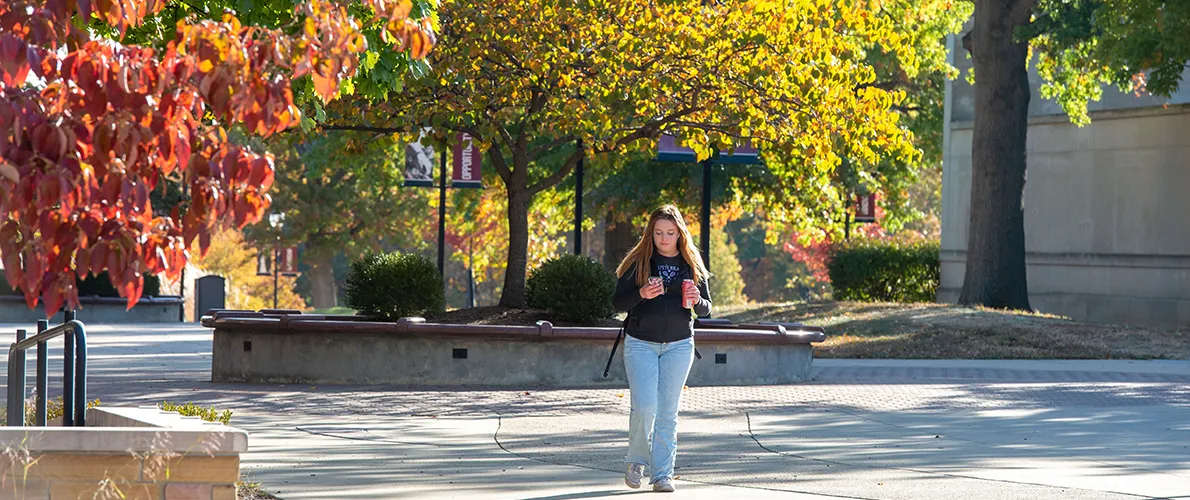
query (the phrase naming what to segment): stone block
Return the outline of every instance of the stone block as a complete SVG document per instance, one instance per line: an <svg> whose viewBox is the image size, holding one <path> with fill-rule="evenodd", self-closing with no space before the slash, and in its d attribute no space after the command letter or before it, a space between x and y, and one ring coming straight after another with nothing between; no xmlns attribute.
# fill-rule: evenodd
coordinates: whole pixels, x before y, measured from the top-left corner
<svg viewBox="0 0 1190 500"><path fill-rule="evenodd" d="M139 480L142 462L140 458L129 455L94 455L49 453L33 457L32 462L26 464L19 460L14 462L12 457L6 456L0 459L4 464L4 468L10 467L28 479L43 480L69 480L74 479L99 481L103 480L134 481Z"/></svg>
<svg viewBox="0 0 1190 500"><path fill-rule="evenodd" d="M192 482L215 483L234 483L239 477L239 456L182 456L178 457L152 456L145 459L144 473L143 480L147 482Z"/></svg>
<svg viewBox="0 0 1190 500"><path fill-rule="evenodd" d="M969 159L972 153L973 129L969 128L961 129L956 129L952 128L950 132L950 149L949 154L953 157L964 156Z"/></svg>
<svg viewBox="0 0 1190 500"><path fill-rule="evenodd" d="M50 486L50 500L67 500L119 498L123 500L161 500L161 485L153 484L112 481L55 481Z"/></svg>
<svg viewBox="0 0 1190 500"><path fill-rule="evenodd" d="M18 476L8 475L0 478L0 500L49 500L49 483L44 481L27 480L23 480Z"/></svg>
<svg viewBox="0 0 1190 500"><path fill-rule="evenodd" d="M1112 324L1127 324L1131 319L1131 300L1126 297L1122 297L1099 295L1087 296L1086 302L1087 306L1087 320L1093 322Z"/></svg>
<svg viewBox="0 0 1190 500"><path fill-rule="evenodd" d="M1178 319L1177 326L1183 328L1190 327L1190 301L1178 301Z"/></svg>
<svg viewBox="0 0 1190 500"><path fill-rule="evenodd" d="M1172 300L1131 298L1131 324L1142 325L1172 325L1178 321L1178 301Z"/></svg>
<svg viewBox="0 0 1190 500"><path fill-rule="evenodd" d="M237 492L234 484L224 484L222 485L214 485L212 492L213 493L212 500L237 500Z"/></svg>
<svg viewBox="0 0 1190 500"><path fill-rule="evenodd" d="M165 500L212 500L212 485L205 483L169 483L165 485Z"/></svg>
<svg viewBox="0 0 1190 500"><path fill-rule="evenodd" d="M1117 150L1136 147L1141 134L1141 131L1134 120L1118 119L1102 119L1093 121L1088 127L1092 129L1094 145L1096 150Z"/></svg>

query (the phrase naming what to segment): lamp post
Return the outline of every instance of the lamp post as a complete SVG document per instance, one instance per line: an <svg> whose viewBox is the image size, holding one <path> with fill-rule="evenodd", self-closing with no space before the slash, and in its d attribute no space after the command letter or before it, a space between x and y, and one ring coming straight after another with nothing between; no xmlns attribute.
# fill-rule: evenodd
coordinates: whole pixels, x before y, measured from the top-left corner
<svg viewBox="0 0 1190 500"><path fill-rule="evenodd" d="M274 251L273 250L272 272L274 281L273 300L273 309L278 309L278 303L279 275L280 254L281 248L280 243L285 217L284 213L274 213L269 215L269 223L276 233Z"/></svg>

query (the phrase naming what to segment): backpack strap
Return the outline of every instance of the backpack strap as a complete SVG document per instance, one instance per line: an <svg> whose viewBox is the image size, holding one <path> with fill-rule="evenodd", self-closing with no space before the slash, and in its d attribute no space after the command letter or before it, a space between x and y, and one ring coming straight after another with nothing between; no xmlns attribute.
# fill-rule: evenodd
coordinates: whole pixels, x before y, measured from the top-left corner
<svg viewBox="0 0 1190 500"><path fill-rule="evenodd" d="M614 358L616 351L621 340L625 334L625 328L631 316L631 311L630 309L617 335L603 373L603 377L606 378L609 376L610 368Z"/></svg>

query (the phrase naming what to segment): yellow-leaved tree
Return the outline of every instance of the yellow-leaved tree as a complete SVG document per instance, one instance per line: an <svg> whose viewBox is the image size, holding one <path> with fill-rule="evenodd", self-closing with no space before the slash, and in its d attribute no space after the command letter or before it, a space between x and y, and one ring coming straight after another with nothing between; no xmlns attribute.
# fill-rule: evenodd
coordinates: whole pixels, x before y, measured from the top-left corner
<svg viewBox="0 0 1190 500"><path fill-rule="evenodd" d="M875 84L876 72L866 60L866 48L877 46L897 54L912 75L912 42L899 35L890 21L873 14L868 0L750 0L714 2L699 0L594 2L583 0L499 0L493 1L443 0L438 10L443 26L439 45L429 59L432 69L386 101L394 112L378 125L407 130L433 126L440 138L460 130L478 139L485 151L485 167L494 168L506 189L508 239L506 272L501 305L524 306L531 203L536 195L562 181L582 157L653 149L661 133L672 133L703 157L751 140L766 154L784 158L771 166L781 183L824 178L840 163L839 151L873 162L882 157L909 157L917 154L893 107L905 99L904 92ZM335 125L350 118L331 116L324 128L359 128Z"/></svg>
<svg viewBox="0 0 1190 500"><path fill-rule="evenodd" d="M245 241L241 232L228 228L223 228L213 234L207 254L192 259L191 264L203 274L214 274L226 278L226 292L225 307L229 309L259 310L273 307L274 276L257 276L256 271L258 250ZM277 284L278 308L304 310L307 306L301 296L294 292L294 283L297 278L280 276ZM187 285L193 290L193 284Z"/></svg>

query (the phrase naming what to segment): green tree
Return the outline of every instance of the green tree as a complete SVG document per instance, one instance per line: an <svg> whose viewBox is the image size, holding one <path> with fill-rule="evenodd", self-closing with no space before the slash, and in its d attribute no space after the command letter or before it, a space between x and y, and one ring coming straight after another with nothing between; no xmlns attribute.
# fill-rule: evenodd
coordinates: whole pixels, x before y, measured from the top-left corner
<svg viewBox="0 0 1190 500"><path fill-rule="evenodd" d="M711 248L710 269L712 276L709 282L711 298L716 305L734 305L748 302L748 298L744 293L745 284L741 275L741 266L736 245L722 227L712 231L710 243Z"/></svg>
<svg viewBox="0 0 1190 500"><path fill-rule="evenodd" d="M266 220L252 227L248 236L263 248L270 248L278 235L285 244L302 245L301 260L309 265L313 308L322 309L336 306L338 294L333 266L334 257L339 254L354 260L366 254L397 248L416 251L429 244L436 206L436 193L426 189L402 188L404 161L404 142L390 134L373 134L357 132L336 132L293 136L300 142L272 141L272 150L279 156L272 212L284 214L284 223L279 233Z"/></svg>
<svg viewBox="0 0 1190 500"><path fill-rule="evenodd" d="M1183 1L1149 0L973 0L975 8L973 29L963 37L963 46L971 56L975 75L972 159L971 215L965 276L959 303L1029 310L1025 260L1023 197L1026 168L1025 153L1030 95L1027 66L1031 52L1037 54L1039 72L1044 81L1041 96L1059 101L1075 124L1087 124L1086 104L1100 97L1102 84L1113 84L1128 92L1144 90L1165 98L1178 88L1190 51L1190 5Z"/></svg>
<svg viewBox="0 0 1190 500"><path fill-rule="evenodd" d="M653 149L656 136L671 131L704 157L750 138L767 152L790 160L769 165L773 176L790 185L804 178L819 178L839 164L838 144L846 146L849 155L871 163L883 155L909 157L916 154L892 107L904 102L904 92L874 86L875 72L862 55L878 42L879 49L908 55L912 45L887 21L857 7L868 2L780 1L752 0L728 6L693 0L659 3L640 0L613 3L559 2L549 0L503 3L444 0L439 9L448 42L435 50L427 76L407 83L405 90L387 101L399 114L387 118L383 125L411 129L429 124L442 134L463 130L479 140L507 192L509 241L502 305L523 306L529 230L528 215L533 197L564 180L581 156ZM917 65L905 58L905 72L912 77ZM585 152L574 149L575 140L583 140ZM549 156L561 156L558 162L540 161Z"/></svg>

